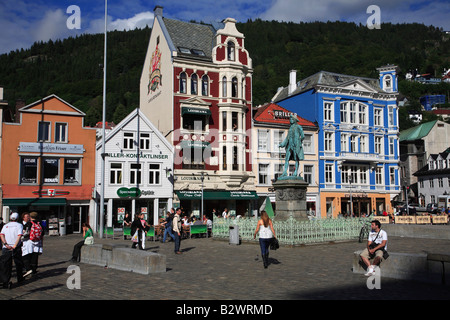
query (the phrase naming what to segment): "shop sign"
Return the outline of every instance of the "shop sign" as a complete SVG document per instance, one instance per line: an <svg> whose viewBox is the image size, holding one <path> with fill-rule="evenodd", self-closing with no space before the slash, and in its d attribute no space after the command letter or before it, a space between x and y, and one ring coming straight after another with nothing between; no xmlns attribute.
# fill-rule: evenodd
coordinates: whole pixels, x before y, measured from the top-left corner
<svg viewBox="0 0 450 320"><path fill-rule="evenodd" d="M122 187L124 188L120 188L117 190L117 194L118 196L123 198L128 197L139 197L141 194L141 190L138 188L132 187L134 188L130 188Z"/></svg>
<svg viewBox="0 0 450 320"><path fill-rule="evenodd" d="M20 142L19 147L19 152L30 152L49 153L53 153L76 154L84 154L84 149L83 145L69 144L64 144L42 143L38 143Z"/></svg>
<svg viewBox="0 0 450 320"><path fill-rule="evenodd" d="M152 154L144 153L140 152L142 153L107 153L106 155L107 157L116 158L130 158L134 159L138 158L145 159L169 159L169 155L159 154Z"/></svg>

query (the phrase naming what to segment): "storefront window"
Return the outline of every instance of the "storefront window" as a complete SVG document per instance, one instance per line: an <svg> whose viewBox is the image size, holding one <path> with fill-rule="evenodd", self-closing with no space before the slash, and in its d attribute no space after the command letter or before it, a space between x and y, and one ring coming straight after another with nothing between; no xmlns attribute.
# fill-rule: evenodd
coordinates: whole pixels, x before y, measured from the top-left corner
<svg viewBox="0 0 450 320"><path fill-rule="evenodd" d="M20 179L20 183L23 184L36 184L37 182L37 158L32 158L24 157L22 158L21 158Z"/></svg>
<svg viewBox="0 0 450 320"><path fill-rule="evenodd" d="M46 183L50 183L52 184L59 183L59 159L51 158L44 158L43 161L43 182Z"/></svg>
<svg viewBox="0 0 450 320"><path fill-rule="evenodd" d="M80 160L78 159L65 159L64 162L64 183L67 184L78 184L81 182L80 175Z"/></svg>

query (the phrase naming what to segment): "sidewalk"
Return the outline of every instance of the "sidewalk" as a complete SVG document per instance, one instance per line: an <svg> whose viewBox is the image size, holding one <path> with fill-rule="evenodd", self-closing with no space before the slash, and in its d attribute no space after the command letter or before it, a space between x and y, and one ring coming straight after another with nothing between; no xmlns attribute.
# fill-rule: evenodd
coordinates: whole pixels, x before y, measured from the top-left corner
<svg viewBox="0 0 450 320"><path fill-rule="evenodd" d="M381 278L381 289L368 290L365 276L351 273L353 252L363 248L365 244L356 241L303 246L294 248L284 247L270 253L270 264L267 270L263 268L259 245L255 243L244 243L240 245L231 245L226 241L214 240L210 238L195 238L181 241L182 255L174 255L174 242L164 243L147 241L145 249L166 255L167 259L167 272L159 274L143 275L78 263L81 274L81 290L69 290L66 283L71 274L67 272L67 268L74 264L69 261L74 244L81 240L81 234L59 237L45 237L44 253L40 256L38 274L17 287L15 276L13 280L14 286L12 290L0 289L0 299L87 300L225 300L229 299L244 300L265 300L324 299L340 300L359 299L386 299L390 300L405 299L450 299L450 286L434 285L410 281ZM390 236L388 246L389 251L419 253L426 251L432 253L450 253L450 240L400 238ZM95 238L97 243L124 243L131 245L130 241Z"/></svg>

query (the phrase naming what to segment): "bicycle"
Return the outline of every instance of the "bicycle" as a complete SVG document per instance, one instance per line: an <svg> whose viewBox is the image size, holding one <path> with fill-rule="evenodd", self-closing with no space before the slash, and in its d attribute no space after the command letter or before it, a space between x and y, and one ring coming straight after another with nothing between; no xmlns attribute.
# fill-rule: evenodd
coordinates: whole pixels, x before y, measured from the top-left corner
<svg viewBox="0 0 450 320"><path fill-rule="evenodd" d="M359 243L362 243L363 241L368 239L369 233L371 229L371 223L368 221L363 221L364 224L361 229L359 235Z"/></svg>

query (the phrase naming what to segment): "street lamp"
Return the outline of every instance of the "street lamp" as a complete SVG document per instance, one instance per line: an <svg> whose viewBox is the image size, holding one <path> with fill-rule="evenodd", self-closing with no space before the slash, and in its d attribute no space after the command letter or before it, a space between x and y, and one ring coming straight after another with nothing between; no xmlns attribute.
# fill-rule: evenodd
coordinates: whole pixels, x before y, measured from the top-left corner
<svg viewBox="0 0 450 320"><path fill-rule="evenodd" d="M203 220L203 203L204 187L204 173L205 172L201 171L201 211L200 216L202 222Z"/></svg>
<svg viewBox="0 0 450 320"><path fill-rule="evenodd" d="M350 192L350 217L352 217L353 213L353 209L352 192L352 175L349 176Z"/></svg>

